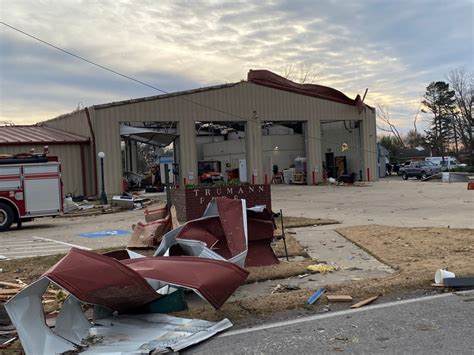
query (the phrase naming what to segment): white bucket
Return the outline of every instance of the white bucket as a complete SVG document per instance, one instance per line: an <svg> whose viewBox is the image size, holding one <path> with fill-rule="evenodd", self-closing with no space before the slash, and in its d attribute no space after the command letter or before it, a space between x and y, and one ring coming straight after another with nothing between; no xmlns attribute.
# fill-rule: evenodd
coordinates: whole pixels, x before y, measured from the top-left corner
<svg viewBox="0 0 474 355"><path fill-rule="evenodd" d="M442 269L440 269L436 271L434 279L436 284L441 284L443 283L443 279L448 278L454 278L455 276L455 274L446 270Z"/></svg>
<svg viewBox="0 0 474 355"><path fill-rule="evenodd" d="M442 175L442 182L450 182L450 173L448 172L443 172Z"/></svg>

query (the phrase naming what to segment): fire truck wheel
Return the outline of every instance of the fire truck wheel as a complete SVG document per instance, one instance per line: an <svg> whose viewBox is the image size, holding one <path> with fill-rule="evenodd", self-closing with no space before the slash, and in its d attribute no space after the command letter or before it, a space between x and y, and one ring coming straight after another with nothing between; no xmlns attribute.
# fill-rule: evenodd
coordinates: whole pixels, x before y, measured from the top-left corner
<svg viewBox="0 0 474 355"><path fill-rule="evenodd" d="M13 222L14 222L14 215L13 211L10 206L4 203L0 202L0 232L8 230Z"/></svg>

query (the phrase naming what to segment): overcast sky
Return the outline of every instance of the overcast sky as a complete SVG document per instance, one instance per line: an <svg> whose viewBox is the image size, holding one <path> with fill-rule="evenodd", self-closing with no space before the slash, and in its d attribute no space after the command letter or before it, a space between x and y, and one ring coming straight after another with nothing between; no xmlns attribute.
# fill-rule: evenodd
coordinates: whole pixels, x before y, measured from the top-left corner
<svg viewBox="0 0 474 355"><path fill-rule="evenodd" d="M316 83L334 87L352 97L368 88L367 104L388 106L391 115L403 130L410 129L426 86L432 81L441 80L453 69L462 67L473 72L473 22L474 2L470 0L409 0L405 1L351 0L223 1L105 0L63 1L0 0L0 20L58 46L167 91L183 90L245 79L249 69L268 69L282 74L288 65L309 64L319 73ZM80 105L89 105L159 94L153 90L114 75L50 48L0 24L0 121L11 121L17 124L35 123L74 110Z"/></svg>

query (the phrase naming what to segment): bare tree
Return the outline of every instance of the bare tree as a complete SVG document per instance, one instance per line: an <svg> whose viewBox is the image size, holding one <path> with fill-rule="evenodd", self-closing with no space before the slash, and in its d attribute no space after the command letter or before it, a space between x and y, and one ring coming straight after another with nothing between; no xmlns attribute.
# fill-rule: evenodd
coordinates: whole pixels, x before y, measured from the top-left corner
<svg viewBox="0 0 474 355"><path fill-rule="evenodd" d="M420 112L423 112L422 107L422 103L421 101L422 97L421 97L419 106L418 107L416 114L415 114L413 123L414 127L414 135L417 136L418 134L417 123L419 116Z"/></svg>
<svg viewBox="0 0 474 355"><path fill-rule="evenodd" d="M455 138L459 137L462 144L469 155L471 164L474 164L474 143L473 136L474 122L472 114L473 113L474 97L474 73L468 73L463 69L455 69L448 74L447 79L455 93L456 108L453 113L453 122Z"/></svg>
<svg viewBox="0 0 474 355"><path fill-rule="evenodd" d="M404 141L402 136L392 121L387 107L384 107L380 105L377 105L377 120L383 124L376 127L382 131L387 132L392 134L402 147L405 147Z"/></svg>
<svg viewBox="0 0 474 355"><path fill-rule="evenodd" d="M298 63L300 64L290 64L286 66L283 75L286 79L294 81L303 84L310 84L314 83L319 75L316 69L314 64Z"/></svg>

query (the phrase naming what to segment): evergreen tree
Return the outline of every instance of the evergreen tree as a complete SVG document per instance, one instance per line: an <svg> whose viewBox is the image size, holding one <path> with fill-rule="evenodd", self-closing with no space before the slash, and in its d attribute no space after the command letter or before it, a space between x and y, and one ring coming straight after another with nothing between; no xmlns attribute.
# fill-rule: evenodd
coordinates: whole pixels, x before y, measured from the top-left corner
<svg viewBox="0 0 474 355"><path fill-rule="evenodd" d="M438 82L433 82L428 85L422 103L433 115L431 126L426 132L426 141L431 147L434 154L444 157L447 145L451 142L454 136L453 113L455 110L455 92L449 88L449 84L442 81L436 81Z"/></svg>

